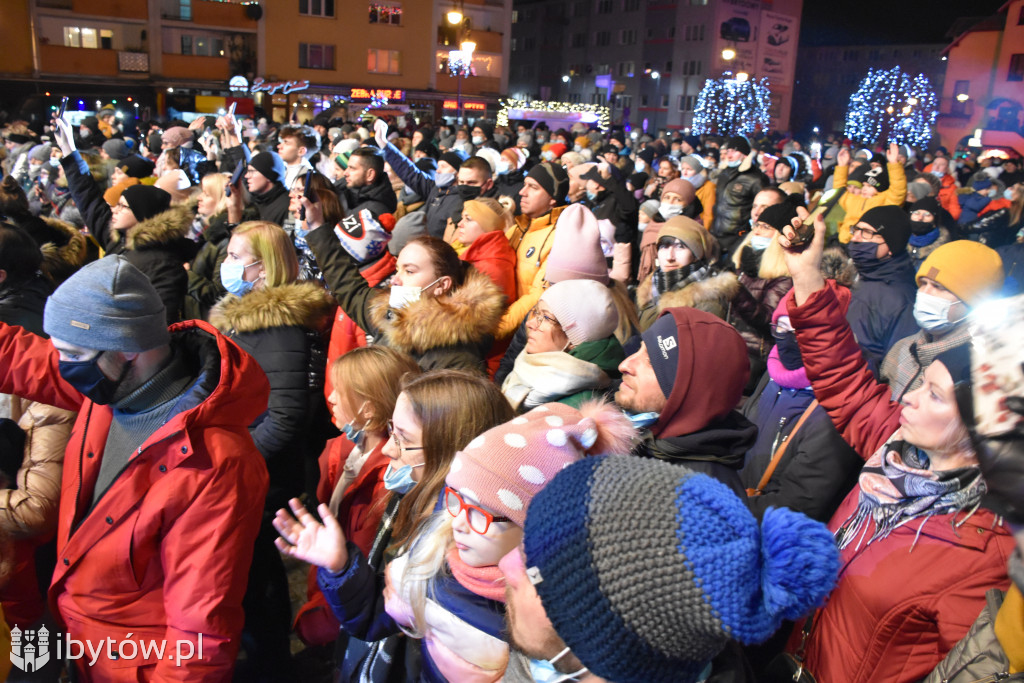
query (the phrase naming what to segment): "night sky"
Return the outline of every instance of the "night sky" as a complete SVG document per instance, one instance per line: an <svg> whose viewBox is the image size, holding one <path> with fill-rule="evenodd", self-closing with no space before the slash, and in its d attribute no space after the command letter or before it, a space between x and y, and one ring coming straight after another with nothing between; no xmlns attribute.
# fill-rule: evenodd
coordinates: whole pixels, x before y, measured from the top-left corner
<svg viewBox="0 0 1024 683"><path fill-rule="evenodd" d="M851 0L804 0L801 34L801 45L843 45L948 42L947 33L957 18L965 16L984 16L995 13L1005 0Z"/></svg>

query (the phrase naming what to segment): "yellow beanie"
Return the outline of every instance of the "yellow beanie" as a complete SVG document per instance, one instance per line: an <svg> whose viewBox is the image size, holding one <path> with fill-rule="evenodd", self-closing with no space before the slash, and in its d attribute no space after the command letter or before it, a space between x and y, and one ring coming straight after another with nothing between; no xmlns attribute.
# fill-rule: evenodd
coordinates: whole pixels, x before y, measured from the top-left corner
<svg viewBox="0 0 1024 683"><path fill-rule="evenodd" d="M1002 260L995 250L978 242L966 240L958 240L939 246L924 260L916 275L916 281L919 287L922 278L926 277L940 284L969 306L974 306L1003 287L1004 275Z"/></svg>

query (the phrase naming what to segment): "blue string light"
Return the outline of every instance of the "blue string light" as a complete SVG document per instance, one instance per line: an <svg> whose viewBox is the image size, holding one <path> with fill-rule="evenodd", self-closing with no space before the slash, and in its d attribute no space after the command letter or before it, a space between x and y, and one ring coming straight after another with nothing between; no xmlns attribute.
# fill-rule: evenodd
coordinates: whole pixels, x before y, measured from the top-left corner
<svg viewBox="0 0 1024 683"><path fill-rule="evenodd" d="M770 126L769 110L771 93L766 79L740 81L732 78L707 79L699 95L695 109L692 129L695 135L710 134L726 136L754 134L757 130L766 131Z"/></svg>
<svg viewBox="0 0 1024 683"><path fill-rule="evenodd" d="M890 69L870 69L857 90L851 95L846 118L845 135L853 140L869 145L896 143L924 147L932 137L932 129L937 116L938 99L927 77L922 74L912 77L897 66Z"/></svg>

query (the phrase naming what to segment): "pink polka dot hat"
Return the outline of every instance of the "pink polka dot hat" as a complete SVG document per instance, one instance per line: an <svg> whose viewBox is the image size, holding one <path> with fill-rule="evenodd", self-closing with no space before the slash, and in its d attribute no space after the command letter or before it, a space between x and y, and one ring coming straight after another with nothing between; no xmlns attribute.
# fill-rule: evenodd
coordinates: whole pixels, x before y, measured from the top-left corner
<svg viewBox="0 0 1024 683"><path fill-rule="evenodd" d="M560 403L546 404L480 435L454 456L446 481L447 485L478 501L480 505L495 514L508 517L521 527L525 522L527 508L532 498L562 469L587 455L614 454L627 455L636 434L630 422L618 408L609 402L593 401L582 404L579 410Z"/></svg>

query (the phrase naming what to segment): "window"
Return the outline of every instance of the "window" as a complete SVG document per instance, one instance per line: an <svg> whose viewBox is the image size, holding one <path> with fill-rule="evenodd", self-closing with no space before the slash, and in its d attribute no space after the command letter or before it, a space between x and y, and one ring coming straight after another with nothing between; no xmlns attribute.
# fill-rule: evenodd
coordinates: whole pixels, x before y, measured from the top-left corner
<svg viewBox="0 0 1024 683"><path fill-rule="evenodd" d="M533 50L536 46L536 41L534 36L529 36L524 39L523 50Z"/></svg>
<svg viewBox="0 0 1024 683"><path fill-rule="evenodd" d="M649 28L648 27L646 36L648 40L653 39L654 35L654 30L653 28Z"/></svg>
<svg viewBox="0 0 1024 683"><path fill-rule="evenodd" d="M1017 24L1020 25L1024 25L1024 6L1022 6L1018 17L1018 21Z"/></svg>
<svg viewBox="0 0 1024 683"><path fill-rule="evenodd" d="M671 73L672 67L672 61L670 60L666 62L664 72L667 73Z"/></svg>
<svg viewBox="0 0 1024 683"><path fill-rule="evenodd" d="M646 107L648 104L648 97L646 94L642 94L641 97L641 107Z"/></svg>
<svg viewBox="0 0 1024 683"><path fill-rule="evenodd" d="M670 38L674 38L676 29L675 25L671 25L668 30L668 37Z"/></svg>
<svg viewBox="0 0 1024 683"><path fill-rule="evenodd" d="M623 45L631 45L636 43L636 29L624 29L620 30L619 43Z"/></svg>
<svg viewBox="0 0 1024 683"><path fill-rule="evenodd" d="M618 101L618 105L622 108L631 108L631 95L624 95L619 97Z"/></svg>
<svg viewBox="0 0 1024 683"><path fill-rule="evenodd" d="M578 1L574 3L573 10L573 17L586 17L588 10L588 3L582 0L578 0Z"/></svg>
<svg viewBox="0 0 1024 683"><path fill-rule="evenodd" d="M376 2L371 0L369 7L369 23L374 24L380 24L397 26L401 26L402 10L401 3L393 1L385 2ZM325 3L329 1L333 2L333 0L324 0ZM310 2L316 2L316 0L310 0Z"/></svg>
<svg viewBox="0 0 1024 683"><path fill-rule="evenodd" d="M610 45L610 31L601 31L595 34L595 46L601 47L605 47Z"/></svg>
<svg viewBox="0 0 1024 683"><path fill-rule="evenodd" d="M311 44L299 43L299 67L311 69L334 69L334 45Z"/></svg>
<svg viewBox="0 0 1024 683"><path fill-rule="evenodd" d="M623 0L623 11L635 11L639 10L640 6L640 0Z"/></svg>
<svg viewBox="0 0 1024 683"><path fill-rule="evenodd" d="M516 51L518 48L518 42L516 38L512 38L510 42L510 47L511 51Z"/></svg>
<svg viewBox="0 0 1024 683"><path fill-rule="evenodd" d="M513 10L512 15L511 23L518 23L519 19L519 11L517 10Z"/></svg>
<svg viewBox="0 0 1024 683"><path fill-rule="evenodd" d="M181 55L193 55L192 36L188 35L181 35Z"/></svg>
<svg viewBox="0 0 1024 683"><path fill-rule="evenodd" d="M1007 77L1007 81L1024 81L1024 54L1013 54L1010 59L1009 70Z"/></svg>
<svg viewBox="0 0 1024 683"><path fill-rule="evenodd" d="M607 64L599 64L597 67L597 75L605 75L610 74L610 66Z"/></svg>
<svg viewBox="0 0 1024 683"><path fill-rule="evenodd" d="M368 49L368 71L372 73L400 74L400 52L396 50L374 49Z"/></svg>
<svg viewBox="0 0 1024 683"><path fill-rule="evenodd" d="M192 21L191 0L179 0L179 18L183 21Z"/></svg>
<svg viewBox="0 0 1024 683"><path fill-rule="evenodd" d="M635 63L630 61L631 62L620 62L618 66L618 77L633 77L635 70Z"/></svg>
<svg viewBox="0 0 1024 683"><path fill-rule="evenodd" d="M69 47L77 47L95 49L112 49L113 45L113 31L106 29L99 29L83 27L64 27L63 31L64 41L64 46Z"/></svg>
<svg viewBox="0 0 1024 683"><path fill-rule="evenodd" d="M613 0L598 0L597 5L597 13L603 14L606 13L611 13L613 9Z"/></svg>
<svg viewBox="0 0 1024 683"><path fill-rule="evenodd" d="M323 17L334 17L334 0L299 0L299 13L303 15ZM373 6L371 3L371 12Z"/></svg>
<svg viewBox="0 0 1024 683"><path fill-rule="evenodd" d="M693 6L705 6L708 4L708 0L690 0L690 5Z"/></svg>
<svg viewBox="0 0 1024 683"><path fill-rule="evenodd" d="M571 38L571 47L576 48L582 48L586 46L586 33L574 33Z"/></svg>
<svg viewBox="0 0 1024 683"><path fill-rule="evenodd" d="M658 105L662 108L667 108L669 104L669 95L665 94L666 95L661 95L660 101L660 105Z"/></svg>

